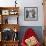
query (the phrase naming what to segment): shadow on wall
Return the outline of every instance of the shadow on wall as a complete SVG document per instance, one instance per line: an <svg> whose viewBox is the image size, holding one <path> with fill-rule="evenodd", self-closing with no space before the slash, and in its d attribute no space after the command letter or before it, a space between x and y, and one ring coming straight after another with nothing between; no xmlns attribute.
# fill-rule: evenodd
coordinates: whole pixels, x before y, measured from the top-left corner
<svg viewBox="0 0 46 46"><path fill-rule="evenodd" d="M42 31L43 33L42 26L21 26L20 29L19 35L20 43L22 39L25 32L28 28L32 28L37 34L37 36L40 42L43 43L43 36L41 35L43 35Z"/></svg>

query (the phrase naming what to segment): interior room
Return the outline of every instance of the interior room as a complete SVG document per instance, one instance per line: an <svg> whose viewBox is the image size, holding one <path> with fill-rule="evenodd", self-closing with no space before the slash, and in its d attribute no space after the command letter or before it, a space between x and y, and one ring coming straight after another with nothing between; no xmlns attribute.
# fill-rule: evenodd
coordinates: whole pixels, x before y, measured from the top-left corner
<svg viewBox="0 0 46 46"><path fill-rule="evenodd" d="M44 0L20 0L22 1L18 0L0 0L0 46L46 46L46 1Z"/></svg>

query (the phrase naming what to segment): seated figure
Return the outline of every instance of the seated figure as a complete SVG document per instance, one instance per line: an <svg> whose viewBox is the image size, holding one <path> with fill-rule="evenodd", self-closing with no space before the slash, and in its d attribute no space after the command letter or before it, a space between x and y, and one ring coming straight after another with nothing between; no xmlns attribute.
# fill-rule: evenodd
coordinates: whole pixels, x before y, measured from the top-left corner
<svg viewBox="0 0 46 46"><path fill-rule="evenodd" d="M41 46L41 45L38 39L37 40L37 35L36 34L33 30L33 29L30 28L28 29L27 30L25 33L23 38L22 39L21 45L24 46Z"/></svg>

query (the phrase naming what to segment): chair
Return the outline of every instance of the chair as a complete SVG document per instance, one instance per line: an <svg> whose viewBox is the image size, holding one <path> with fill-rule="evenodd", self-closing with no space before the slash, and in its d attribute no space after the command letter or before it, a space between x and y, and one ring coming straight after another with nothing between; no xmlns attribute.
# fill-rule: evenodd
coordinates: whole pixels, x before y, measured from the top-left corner
<svg viewBox="0 0 46 46"><path fill-rule="evenodd" d="M37 42L38 43L33 46L41 46L41 45L38 39L37 40L37 35L32 28L28 28L25 33L23 38L22 39L21 46L28 46L26 45L30 46L31 46L31 42L30 45L27 44L30 43L26 41L25 43L25 41L27 38L30 42L29 38L32 38L32 35L35 39L36 37ZM27 43L26 44L26 42L27 42Z"/></svg>

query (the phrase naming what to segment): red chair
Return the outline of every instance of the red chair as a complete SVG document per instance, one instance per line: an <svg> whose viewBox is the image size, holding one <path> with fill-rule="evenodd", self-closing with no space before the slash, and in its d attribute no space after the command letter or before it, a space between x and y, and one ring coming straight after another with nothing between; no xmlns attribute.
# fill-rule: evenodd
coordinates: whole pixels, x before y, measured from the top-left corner
<svg viewBox="0 0 46 46"><path fill-rule="evenodd" d="M25 39L29 39L27 38L34 36L37 40L37 35L36 34L33 30L33 29L30 28L28 29L27 30L25 33L23 38L22 39L21 46L27 46L25 42ZM38 41L36 45L34 46L41 46L40 42Z"/></svg>

